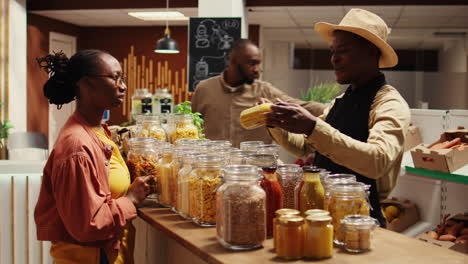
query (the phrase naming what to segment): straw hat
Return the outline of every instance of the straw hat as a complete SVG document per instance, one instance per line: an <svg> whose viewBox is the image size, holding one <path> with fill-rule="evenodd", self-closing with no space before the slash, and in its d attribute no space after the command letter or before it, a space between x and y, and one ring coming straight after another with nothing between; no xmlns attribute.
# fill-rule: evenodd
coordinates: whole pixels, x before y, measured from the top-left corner
<svg viewBox="0 0 468 264"><path fill-rule="evenodd" d="M324 22L319 22L315 24L314 29L330 44L332 43L333 31L340 30L351 32L360 36L366 39L378 47L382 53L379 61L379 68L387 68L395 66L398 62L398 57L394 50L387 42L387 37L390 31L385 22L380 17L375 14L365 10L356 8L353 8L346 14L338 25L336 25Z"/></svg>

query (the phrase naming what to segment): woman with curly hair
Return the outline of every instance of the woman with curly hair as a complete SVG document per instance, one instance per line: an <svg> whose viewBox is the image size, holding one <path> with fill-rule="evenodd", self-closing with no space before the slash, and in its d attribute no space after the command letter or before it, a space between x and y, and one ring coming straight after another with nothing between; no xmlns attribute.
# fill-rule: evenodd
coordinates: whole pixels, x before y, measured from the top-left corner
<svg viewBox="0 0 468 264"><path fill-rule="evenodd" d="M34 212L38 240L52 241L50 253L56 263L133 263L134 229L130 220L136 217L136 205L146 198L149 191L148 182L152 177L139 177L131 184L128 169L117 147L110 139L110 133L105 125L100 125L104 110L121 106L127 88L120 64L114 57L105 52L97 50L81 50L69 59L62 53L51 54L37 60L39 64L51 76L44 86L44 94L51 104L56 104L59 109L64 104L77 100L77 108L62 129L44 169L40 195Z"/></svg>

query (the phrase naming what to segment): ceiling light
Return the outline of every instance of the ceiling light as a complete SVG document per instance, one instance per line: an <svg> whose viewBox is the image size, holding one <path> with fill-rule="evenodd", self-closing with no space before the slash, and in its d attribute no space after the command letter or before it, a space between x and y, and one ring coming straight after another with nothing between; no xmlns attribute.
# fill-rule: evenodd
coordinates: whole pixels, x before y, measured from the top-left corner
<svg viewBox="0 0 468 264"><path fill-rule="evenodd" d="M179 20L188 20L188 16L187 18L183 13L176 11L160 11L158 12L128 12L128 15L135 17L142 20L149 21L172 20L172 21Z"/></svg>
<svg viewBox="0 0 468 264"><path fill-rule="evenodd" d="M164 34L164 37L157 41L156 46L156 47L153 52L160 53L171 54L175 54L179 53L178 45L176 41L170 37L170 32L168 24L168 19L166 19L166 26ZM166 0L166 11L169 12L169 0Z"/></svg>

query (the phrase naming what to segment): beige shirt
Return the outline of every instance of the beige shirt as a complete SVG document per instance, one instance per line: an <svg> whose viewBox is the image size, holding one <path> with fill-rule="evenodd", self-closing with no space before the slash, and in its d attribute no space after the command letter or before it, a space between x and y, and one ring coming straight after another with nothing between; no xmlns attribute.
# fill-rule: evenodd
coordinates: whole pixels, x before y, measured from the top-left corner
<svg viewBox="0 0 468 264"><path fill-rule="evenodd" d="M306 102L290 97L267 82L257 80L251 85L245 84L233 89L225 83L222 74L203 81L198 85L192 99L192 107L194 112L200 112L205 122L205 134L208 139L219 139L230 140L235 147L238 147L241 141L245 141L260 140L270 144L272 140L265 127L249 130L244 129L240 124L239 118L242 111L255 105L259 97L263 97L273 101L277 98L289 102L298 104L304 107L312 113L319 116L323 111L325 105L315 102Z"/></svg>
<svg viewBox="0 0 468 264"><path fill-rule="evenodd" d="M410 111L406 102L395 88L389 85L384 85L377 93L371 106L368 123L369 129L369 136L366 142L361 142L341 133L324 121L334 102L327 107L319 118L311 135L294 134L278 128L270 129L271 134L276 142L290 152L297 156L304 156L316 150L336 163L354 171L368 178L377 179L379 193L382 197L386 197L396 184L400 169L403 153L404 138L410 121Z"/></svg>

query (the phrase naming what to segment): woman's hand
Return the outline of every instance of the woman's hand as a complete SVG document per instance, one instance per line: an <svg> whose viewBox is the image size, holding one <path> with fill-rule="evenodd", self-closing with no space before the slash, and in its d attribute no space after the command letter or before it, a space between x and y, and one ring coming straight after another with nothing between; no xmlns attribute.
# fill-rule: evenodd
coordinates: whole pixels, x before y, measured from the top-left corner
<svg viewBox="0 0 468 264"><path fill-rule="evenodd" d="M149 188L148 181L149 181L154 177L150 176L143 176L141 177L136 177L135 179L129 188L127 192L126 197L132 201L135 206L137 205L146 198L150 191L150 186Z"/></svg>
<svg viewBox="0 0 468 264"><path fill-rule="evenodd" d="M296 104L288 103L277 99L275 104L271 108L272 112L265 115L267 117L266 122L267 126L279 127L285 130L293 133L300 134L310 135L315 127L317 117L313 115L308 111L302 107Z"/></svg>

